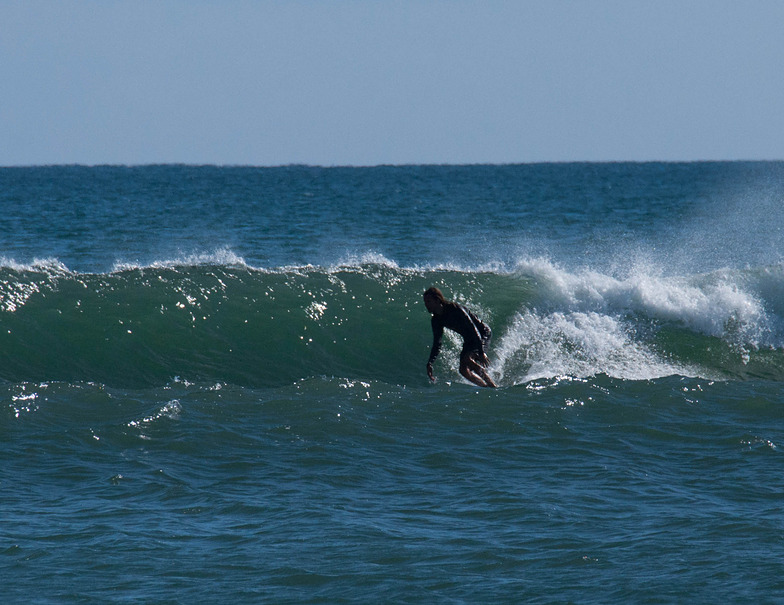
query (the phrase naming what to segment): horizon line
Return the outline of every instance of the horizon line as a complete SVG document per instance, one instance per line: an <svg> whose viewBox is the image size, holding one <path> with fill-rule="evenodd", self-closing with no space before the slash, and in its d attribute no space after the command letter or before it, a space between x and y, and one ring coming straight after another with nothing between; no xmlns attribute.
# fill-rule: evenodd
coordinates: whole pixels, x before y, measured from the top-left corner
<svg viewBox="0 0 784 605"><path fill-rule="evenodd" d="M417 167L487 167L553 165L626 164L680 164L781 163L784 159L698 159L696 160L551 160L508 162L438 162L418 163L414 162L363 164L338 163L334 164L306 163L300 162L260 164L244 163L174 162L107 163L85 163L81 162L0 164L0 169L33 168L64 168L68 167L91 168L110 168L178 167L251 168L394 168Z"/></svg>

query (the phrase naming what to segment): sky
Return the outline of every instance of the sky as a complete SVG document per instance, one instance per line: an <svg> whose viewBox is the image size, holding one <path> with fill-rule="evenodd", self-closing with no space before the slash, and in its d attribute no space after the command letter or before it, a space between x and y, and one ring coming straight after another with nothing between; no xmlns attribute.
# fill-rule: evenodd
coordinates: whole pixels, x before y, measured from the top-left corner
<svg viewBox="0 0 784 605"><path fill-rule="evenodd" d="M464 1L350 0L223 1L189 0L0 0L0 165L176 163L234 165L328 165L512 163L578 161L784 160L784 2L777 0Z"/></svg>

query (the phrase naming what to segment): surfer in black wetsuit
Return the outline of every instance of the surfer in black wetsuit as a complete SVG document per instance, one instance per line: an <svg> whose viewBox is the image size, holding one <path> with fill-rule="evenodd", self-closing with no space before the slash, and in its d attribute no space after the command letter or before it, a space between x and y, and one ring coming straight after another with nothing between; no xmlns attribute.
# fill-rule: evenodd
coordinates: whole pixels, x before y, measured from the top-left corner
<svg viewBox="0 0 784 605"><path fill-rule="evenodd" d="M427 372L431 381L435 381L433 374L432 364L440 352L442 338L444 328L448 328L460 334L465 339L460 357L460 374L473 383L483 387L497 387L485 369L490 364L485 351L491 336L491 330L470 311L457 303L446 300L438 288L430 287L424 294L424 304L432 315L433 344L427 366Z"/></svg>

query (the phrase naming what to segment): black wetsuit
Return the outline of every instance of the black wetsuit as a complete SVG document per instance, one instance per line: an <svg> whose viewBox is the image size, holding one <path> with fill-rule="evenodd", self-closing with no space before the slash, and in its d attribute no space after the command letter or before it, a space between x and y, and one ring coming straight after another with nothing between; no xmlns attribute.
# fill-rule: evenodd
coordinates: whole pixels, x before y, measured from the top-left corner
<svg viewBox="0 0 784 605"><path fill-rule="evenodd" d="M464 340L463 348L461 354L461 360L476 352L483 353L491 337L491 329L470 311L457 303L451 302L445 305L441 315L433 315L431 321L433 333L433 343L428 363L432 363L438 355L440 351L444 327L448 328L460 334ZM482 355L477 361L482 362Z"/></svg>

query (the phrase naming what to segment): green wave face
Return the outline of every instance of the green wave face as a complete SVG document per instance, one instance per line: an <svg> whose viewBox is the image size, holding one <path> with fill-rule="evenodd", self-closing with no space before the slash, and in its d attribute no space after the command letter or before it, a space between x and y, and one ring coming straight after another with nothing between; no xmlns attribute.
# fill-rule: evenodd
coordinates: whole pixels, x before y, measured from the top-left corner
<svg viewBox="0 0 784 605"><path fill-rule="evenodd" d="M784 378L781 321L783 282L782 267L672 278L640 274L621 279L588 271L568 272L542 259L523 263L512 270L465 270L454 268L402 268L381 262L332 267L301 267L261 270L238 264L191 264L127 269L104 274L79 274L55 264L0 269L0 378L10 382L37 381L79 381L138 387L166 384L177 377L191 381L214 381L255 386L278 386L317 375L415 386L427 384L424 366L431 342L429 318L420 295L431 284L440 287L448 297L467 305L492 326L494 335L490 351L493 372L506 387L540 378L605 374L616 378L637 380L672 375L700 376L713 379ZM436 369L442 380L461 380L456 372L460 341L449 335Z"/></svg>

